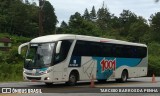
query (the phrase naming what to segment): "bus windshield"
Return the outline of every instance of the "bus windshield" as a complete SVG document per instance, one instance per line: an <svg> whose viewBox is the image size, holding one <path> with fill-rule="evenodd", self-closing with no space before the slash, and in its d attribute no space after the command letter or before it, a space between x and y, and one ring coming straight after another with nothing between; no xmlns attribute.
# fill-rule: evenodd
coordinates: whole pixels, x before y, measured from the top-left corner
<svg viewBox="0 0 160 96"><path fill-rule="evenodd" d="M27 52L26 55L24 66L24 68L29 69L37 69L49 67L51 64L53 54L53 50L55 45L55 43L44 43L40 44L30 44L30 47L29 47Z"/></svg>

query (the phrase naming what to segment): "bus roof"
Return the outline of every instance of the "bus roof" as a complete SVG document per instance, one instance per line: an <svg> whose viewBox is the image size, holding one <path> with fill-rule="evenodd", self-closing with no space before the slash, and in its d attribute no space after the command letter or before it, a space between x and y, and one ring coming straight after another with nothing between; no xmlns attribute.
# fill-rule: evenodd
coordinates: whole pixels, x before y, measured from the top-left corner
<svg viewBox="0 0 160 96"><path fill-rule="evenodd" d="M127 45L140 46L147 47L145 44L137 43L130 42L119 40L112 39L106 38L97 37L82 35L66 34L58 34L54 35L48 35L35 38L30 41L30 43L37 43L52 42L62 40L72 39L76 40L74 39L78 40L91 41L98 42L109 43L120 44Z"/></svg>

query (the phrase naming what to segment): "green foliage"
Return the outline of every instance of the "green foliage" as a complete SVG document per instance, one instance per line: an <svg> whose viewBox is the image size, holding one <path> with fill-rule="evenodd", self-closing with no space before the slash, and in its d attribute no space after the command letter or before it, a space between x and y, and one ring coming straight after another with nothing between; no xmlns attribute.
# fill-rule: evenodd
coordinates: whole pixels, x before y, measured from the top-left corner
<svg viewBox="0 0 160 96"><path fill-rule="evenodd" d="M66 28L68 26L66 22L62 21L60 28L61 27L62 28Z"/></svg>
<svg viewBox="0 0 160 96"><path fill-rule="evenodd" d="M56 32L59 32L55 34L59 34L66 33L66 32L68 28L68 24L64 21L62 21L61 26L58 28L57 28Z"/></svg>
<svg viewBox="0 0 160 96"><path fill-rule="evenodd" d="M87 8L86 9L84 13L83 18L86 20L90 20L90 15Z"/></svg>
<svg viewBox="0 0 160 96"><path fill-rule="evenodd" d="M23 65L22 61L22 57L19 55L18 55L17 51L17 47L16 47L12 49L8 52L4 52L0 51L0 70L1 68L0 73L0 81L18 81L23 79L22 76Z"/></svg>
<svg viewBox="0 0 160 96"><path fill-rule="evenodd" d="M18 46L22 43L27 42L31 40L30 38L15 36L7 34L0 34L0 37L10 37L12 41L12 46L10 50L8 51L0 51L0 81L19 81L23 80L22 74L23 66L23 58L22 56L18 54ZM24 54L25 53L25 49L22 53Z"/></svg>
<svg viewBox="0 0 160 96"><path fill-rule="evenodd" d="M159 63L160 59L159 55L160 53L160 44L155 42L151 42L153 43L149 43L148 46L149 60L149 62L148 71L149 69L148 74L150 76L152 76L153 73L158 76L160 76L160 61Z"/></svg>
<svg viewBox="0 0 160 96"><path fill-rule="evenodd" d="M54 12L54 8L53 7L50 3L49 1L45 1L45 3L43 7L43 12L44 20L43 18L44 22L43 23L44 35L48 34L52 34L55 32L55 28L57 27L55 27L58 21L57 22L57 18Z"/></svg>
<svg viewBox="0 0 160 96"><path fill-rule="evenodd" d="M108 29L110 26L111 14L107 8L104 8L104 6L98 10L97 15L97 22L98 26L102 29L100 30L104 30L103 31Z"/></svg>
<svg viewBox="0 0 160 96"><path fill-rule="evenodd" d="M61 26L59 31L63 30L63 33L69 33L82 35L86 35L99 36L100 34L96 32L101 32L99 28L94 22L84 19L80 14L81 13L76 12L75 14L70 17L69 25L63 28L63 26L62 24ZM62 22L63 25L64 23Z"/></svg>
<svg viewBox="0 0 160 96"><path fill-rule="evenodd" d="M146 34L149 29L149 26L145 23L141 21L136 22L131 24L129 29L128 32L128 40L134 42L141 42L143 38L141 38L145 35L143 34Z"/></svg>
<svg viewBox="0 0 160 96"><path fill-rule="evenodd" d="M91 11L90 14L90 19L92 20L96 19L96 11L94 6L93 6Z"/></svg>
<svg viewBox="0 0 160 96"><path fill-rule="evenodd" d="M137 20L137 15L134 13L128 10L123 10L123 11L120 15L119 19L122 31L121 29L120 34L120 35L125 36L129 35L128 34L129 29L132 23L136 22Z"/></svg>
<svg viewBox="0 0 160 96"><path fill-rule="evenodd" d="M19 81L23 80L22 73L23 67L23 63L21 62L22 63L12 64L8 64L6 63L0 64L0 70L1 68L0 73L0 81L6 81L4 82L9 81Z"/></svg>
<svg viewBox="0 0 160 96"><path fill-rule="evenodd" d="M21 2L24 0L0 0L0 33L8 33L12 35L15 35L29 37L37 37L39 34L39 8L35 3L31 4L30 4L29 0L25 0L25 3ZM45 1L45 4L43 9L44 23L43 21L44 32L45 30L44 34L49 34L53 33L54 30L55 32L55 26L57 22L57 18L54 12L54 8L53 7L49 2L50 1Z"/></svg>
<svg viewBox="0 0 160 96"><path fill-rule="evenodd" d="M155 41L160 41L160 37L159 39L160 33L160 12L158 12L153 15L151 15L150 23L152 32L152 35Z"/></svg>
<svg viewBox="0 0 160 96"><path fill-rule="evenodd" d="M6 6L1 6L0 9L1 10L0 15L0 22L2 22L1 25L0 30L1 32L5 32L13 35L14 34L21 36L27 36L29 37L35 35L33 36L37 36L36 33L37 31L38 33L38 18L37 16L38 12L38 8L35 6L27 4L23 4L20 0L14 0L10 1L7 1L9 2L5 4L8 4L6 8ZM1 2L4 3L5 3L6 0L4 1ZM32 35L30 34L31 32L32 34Z"/></svg>

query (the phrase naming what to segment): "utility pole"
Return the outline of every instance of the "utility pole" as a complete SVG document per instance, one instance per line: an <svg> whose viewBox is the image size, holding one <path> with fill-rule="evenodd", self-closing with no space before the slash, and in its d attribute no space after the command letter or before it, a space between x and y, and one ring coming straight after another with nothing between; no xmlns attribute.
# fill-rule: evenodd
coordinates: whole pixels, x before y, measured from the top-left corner
<svg viewBox="0 0 160 96"><path fill-rule="evenodd" d="M39 0L39 36L42 36L44 32L42 31L44 31L43 28L43 21L42 21L44 16L43 15L43 7L45 3L45 0Z"/></svg>

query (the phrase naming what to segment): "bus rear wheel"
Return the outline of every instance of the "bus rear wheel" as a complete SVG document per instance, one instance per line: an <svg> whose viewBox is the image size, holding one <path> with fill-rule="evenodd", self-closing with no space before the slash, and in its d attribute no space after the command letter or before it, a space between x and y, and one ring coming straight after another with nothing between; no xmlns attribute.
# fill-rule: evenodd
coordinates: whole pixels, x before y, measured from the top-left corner
<svg viewBox="0 0 160 96"><path fill-rule="evenodd" d="M128 74L126 70L123 70L120 81L122 83L127 82Z"/></svg>
<svg viewBox="0 0 160 96"><path fill-rule="evenodd" d="M69 81L67 82L66 83L66 84L71 86L75 86L77 82L77 78L76 74L72 73L71 73L69 77Z"/></svg>
<svg viewBox="0 0 160 96"><path fill-rule="evenodd" d="M98 80L99 83L106 83L108 81L105 79L101 79L103 80Z"/></svg>

